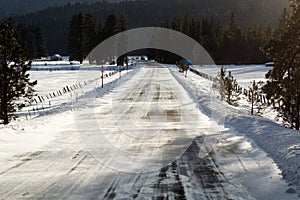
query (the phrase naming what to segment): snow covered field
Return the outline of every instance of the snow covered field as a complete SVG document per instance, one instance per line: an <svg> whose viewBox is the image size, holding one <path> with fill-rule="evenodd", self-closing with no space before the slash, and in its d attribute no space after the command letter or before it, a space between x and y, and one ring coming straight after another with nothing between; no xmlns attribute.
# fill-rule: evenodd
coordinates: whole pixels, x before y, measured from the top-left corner
<svg viewBox="0 0 300 200"><path fill-rule="evenodd" d="M250 117L248 111L233 108L213 98L211 92L211 82L191 73L186 78L174 68L151 63L123 73L122 79L118 74L105 78L105 89L100 88L100 79L79 89L60 96L56 102L51 103L51 108L28 120L22 119L0 128L0 195L2 199L17 199L21 198L38 199L44 198L57 199L152 199L226 199L296 199L298 194L292 193L294 189L300 190L299 164L300 160L300 136L298 132L286 129L269 120L259 117ZM41 96L60 89L66 85L99 77L99 73L91 71L81 71L78 79L75 71L32 71L32 76L39 80L37 91ZM236 74L240 74L245 83L252 78L236 68ZM262 68L252 66L255 78L264 77L259 72ZM120 151L110 148L109 144L114 144ZM207 68L208 73L213 73L214 69ZM100 155L100 160L94 155ZM180 157L173 153L180 153Z"/></svg>
<svg viewBox="0 0 300 200"><path fill-rule="evenodd" d="M101 72L97 70L63 70L65 64L64 61L52 63L54 69L58 69L53 71L45 70L34 70L30 71L30 76L32 80L35 80L39 81L35 88L37 96L43 96L46 101L40 102L36 96L37 103L33 102L31 106L26 107L17 113L19 116L16 121L13 121L5 127L0 125L1 132L0 137L0 159L6 157L10 156L16 153L22 153L35 150L53 140L59 131L65 124L59 122L67 122L70 118L65 117L72 113L73 103L79 95L79 90L72 90L61 95L50 98L49 94L55 93L59 90L66 86L71 86L74 84L81 82L82 86L80 90L81 93L93 90L96 87L101 87ZM107 84L119 78L119 74L118 73L112 76L108 76L104 78L104 84ZM43 68L43 66L36 63L34 68L39 69ZM113 71L105 71L104 74L107 75ZM123 71L122 74L125 74L129 71ZM37 125L39 125L39 129L35 130ZM88 85L83 85L85 81ZM50 133L49 130L53 130Z"/></svg>
<svg viewBox="0 0 300 200"><path fill-rule="evenodd" d="M235 79L237 79L239 85L247 89L250 85L251 87L251 81L252 83L254 79L256 82L261 81L266 82L265 74L270 70L273 68L267 67L264 65L226 65L222 66L225 67L227 72L231 71L232 75ZM199 70L199 71L215 77L217 77L220 70L221 66L217 65L213 66L192 66L192 68Z"/></svg>
<svg viewBox="0 0 300 200"><path fill-rule="evenodd" d="M37 80L38 84L35 86L36 94L35 101L31 104L33 105L25 107L22 111L18 112L19 118L29 118L34 117L41 114L50 112L48 110L66 110L64 106L61 105L71 101L78 97L78 91L84 92L89 91L93 88L101 86L101 79L102 71L101 73L102 66L90 66L71 65L66 61L57 61L55 62L48 62L46 66L39 62L35 62L30 72L30 76L32 80ZM115 66L104 65L104 79L103 83L105 84L112 81L119 77L119 74L115 72L119 68ZM131 65L133 66L128 66L130 71L135 65ZM128 72L125 70L120 74L125 74ZM111 74L114 72L115 74Z"/></svg>

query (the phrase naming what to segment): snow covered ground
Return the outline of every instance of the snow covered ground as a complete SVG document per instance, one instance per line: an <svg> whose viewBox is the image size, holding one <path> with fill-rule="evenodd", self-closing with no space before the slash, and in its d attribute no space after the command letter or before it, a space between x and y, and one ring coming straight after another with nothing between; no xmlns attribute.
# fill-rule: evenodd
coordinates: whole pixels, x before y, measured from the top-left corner
<svg viewBox="0 0 300 200"><path fill-rule="evenodd" d="M267 156L273 159L278 167L282 170L282 175L290 184L296 186L289 189L292 191L297 188L299 195L300 185L300 178L299 174L300 166L300 135L299 131L291 130L277 124L272 120L262 117L249 115L249 107L240 108L242 107L235 108L217 100L212 101L211 98L215 93L208 89L211 88L211 81L204 79L193 73L189 73L189 78L182 81L181 81L187 90L193 93L197 93L200 110L204 113L208 115L212 112L218 112L223 115L225 114L224 121L220 122L230 131L225 131L225 135L229 133L233 134L232 139L240 141L235 146L244 148L242 144L245 142L239 138L248 137L248 140L252 146L261 148L267 153L262 156ZM262 65L254 65L250 66L223 66L231 70L233 75L240 82L247 84L249 80L264 80L264 74L270 69L265 67ZM208 66L203 68L197 67L199 71L206 73L213 76L217 74L218 67L214 66L212 67ZM222 147L224 142L227 146L228 139L220 141ZM251 165L245 165L245 171L249 171L246 167ZM233 143L231 138L229 144ZM182 77L177 80L182 80ZM245 73L243 70L245 67ZM249 157L253 158L253 155ZM256 188L257 191L260 188ZM173 72L176 77L177 75Z"/></svg>
<svg viewBox="0 0 300 200"><path fill-rule="evenodd" d="M214 77L217 77L221 67L227 68L226 69L227 73L230 71L235 79L237 79L238 85L245 89L249 90L249 87L251 87L254 80L255 80L257 84L260 80L261 81L265 84L267 80L265 77L266 73L273 68L269 67L266 67L265 65L262 64L258 65L226 65L222 66L218 65L210 66L193 66L191 67L203 73L210 75ZM277 124L283 125L282 119L277 117L277 111L272 108L272 106L265 106L264 109L262 116L273 121L276 121ZM250 111L250 107L251 105L246 96L242 95L240 95L241 100L239 102L239 108Z"/></svg>
<svg viewBox="0 0 300 200"><path fill-rule="evenodd" d="M69 86L69 87L77 83L81 83L80 92L87 92L92 90L96 87L101 87L101 72L96 69L94 70L65 70L64 65L60 65L65 61L60 61L58 62L51 62L52 64L57 70L52 71L46 70L34 70L30 71L30 76L32 80L36 80L39 82L35 87L37 96L43 96L44 101L40 102L36 96L37 103L33 102L31 106L28 106L17 112L18 117L16 121L13 121L7 126L0 125L1 132L0 137L0 159L6 157L10 156L16 153L22 153L36 150L37 149L53 140L64 126L64 123L59 123L74 119L66 117L72 114L73 104L74 100L79 97L78 89L71 90L59 96L57 95L50 98L49 94L56 93L60 89L62 92L63 87ZM114 81L119 78L119 74L117 73L111 76L104 76L104 84L106 85ZM36 64L36 69L40 69L44 66ZM105 71L103 75L107 75L114 71ZM123 75L130 71L122 71ZM39 125L38 129L35 128ZM85 81L87 85L84 84Z"/></svg>
<svg viewBox="0 0 300 200"><path fill-rule="evenodd" d="M47 62L47 66L46 66L39 62L35 62L30 73L31 80L37 80L38 84L35 86L36 94L35 100L30 107L28 106L18 113L19 118L31 118L44 113L48 113L49 110L67 110L61 105L71 101L78 96L78 91L84 92L89 91L93 88L101 86L102 66L78 65L73 65L67 64L68 61L53 61ZM106 84L119 77L119 74L115 71L119 69L117 66L105 65L104 68L104 79L103 83ZM133 65L129 66L129 70L131 70L137 65ZM121 74L127 74L126 69ZM68 91L62 91L68 88Z"/></svg>
<svg viewBox="0 0 300 200"><path fill-rule="evenodd" d="M214 99L211 93L211 82L191 73L186 78L174 68L151 63L123 73L122 79L116 74L107 78L103 90L98 80L79 89L56 98L62 98L52 108L33 118L22 119L0 129L0 199L17 199L21 198L38 199L45 198L58 199L194 199L296 199L298 194L290 193L299 184L299 134L295 131L283 128L269 120L258 117L252 117L244 110L236 109ZM89 79L95 79L100 75L92 71L81 71L78 79L72 71L33 72L32 76L39 80L38 93L44 95L65 85ZM112 149L109 144L113 144L118 149Z"/></svg>
<svg viewBox="0 0 300 200"><path fill-rule="evenodd" d="M231 71L233 77L237 79L239 85L246 89L250 86L254 79L256 82L261 81L266 82L265 74L270 70L271 70L271 68L264 65L225 65L223 66L215 65L213 66L192 66L192 68L199 70L199 71L215 77L217 77L218 73L219 73L220 67L225 67L227 72Z"/></svg>

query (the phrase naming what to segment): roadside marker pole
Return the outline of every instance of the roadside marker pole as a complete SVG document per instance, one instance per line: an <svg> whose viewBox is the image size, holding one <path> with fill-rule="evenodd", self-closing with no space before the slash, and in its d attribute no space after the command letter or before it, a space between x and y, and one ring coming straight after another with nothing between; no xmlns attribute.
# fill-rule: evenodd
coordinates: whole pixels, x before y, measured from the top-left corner
<svg viewBox="0 0 300 200"><path fill-rule="evenodd" d="M103 89L104 82L103 78L104 80L104 68L103 64L101 69L102 73L102 76L101 74L102 78L102 87Z"/></svg>

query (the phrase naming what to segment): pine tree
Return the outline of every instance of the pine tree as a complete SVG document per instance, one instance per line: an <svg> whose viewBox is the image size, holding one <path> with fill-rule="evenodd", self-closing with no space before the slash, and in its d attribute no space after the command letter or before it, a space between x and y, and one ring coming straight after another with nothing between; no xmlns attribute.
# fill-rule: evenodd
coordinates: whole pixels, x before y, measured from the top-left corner
<svg viewBox="0 0 300 200"><path fill-rule="evenodd" d="M20 35L20 37L26 47L27 52L26 53L27 57L30 59L32 59L36 57L36 53L37 51L36 46L35 42L36 44L35 36L33 32L27 24L23 23L22 23L18 25L17 29Z"/></svg>
<svg viewBox="0 0 300 200"><path fill-rule="evenodd" d="M200 20L194 17L193 17L190 23L190 37L199 42L200 42L201 38L201 24Z"/></svg>
<svg viewBox="0 0 300 200"><path fill-rule="evenodd" d="M254 115L255 113L255 109L257 110L256 113L256 114L261 115L263 110L264 110L262 99L261 99L260 95L262 92L262 88L263 82L261 81L260 80L257 84L255 80L253 80L252 85L250 89L250 97L249 101L251 102L251 115Z"/></svg>
<svg viewBox="0 0 300 200"><path fill-rule="evenodd" d="M0 118L4 124L8 124L11 119L15 117L14 114L17 110L23 108L26 102L30 101L33 95L33 86L37 84L36 80L35 82L30 82L28 71L30 68L31 62L27 62L27 58L26 51L24 45L20 40L19 34L15 28L10 20L1 23L0 26L0 82L1 85L0 90Z"/></svg>
<svg viewBox="0 0 300 200"><path fill-rule="evenodd" d="M44 57L47 56L46 44L45 37L42 31L39 26L35 25L28 25L24 23L20 23L17 27L17 29L20 35L21 40L23 41L26 47L27 51L27 55L29 59L38 58Z"/></svg>
<svg viewBox="0 0 300 200"><path fill-rule="evenodd" d="M265 47L265 52L269 59L275 62L273 69L268 72L266 76L269 79L267 83L263 88L264 92L267 94L267 98L273 103L286 125L294 129L299 130L300 128L300 45L300 0L290 0L290 6L291 14L284 13L281 20L281 26L276 32L281 34L275 36Z"/></svg>
<svg viewBox="0 0 300 200"><path fill-rule="evenodd" d="M93 15L89 14L86 14L83 19L83 26L82 24L83 30L82 28L83 34L83 48L84 56L87 56L91 50L95 47L96 43L96 34L97 36L96 27L96 20Z"/></svg>
<svg viewBox="0 0 300 200"><path fill-rule="evenodd" d="M220 73L219 71L218 76L213 85L213 88L217 89L218 93L219 91L221 101L223 101L225 98L225 81L226 73L226 69L222 67L220 70Z"/></svg>
<svg viewBox="0 0 300 200"><path fill-rule="evenodd" d="M230 63L230 64L234 63L238 63L242 61L244 56L242 55L243 51L241 51L243 43L243 36L240 28L238 28L238 27L234 13L231 14L230 22L226 30L225 30L221 46L222 48L221 52L225 55L223 55L224 59L224 63Z"/></svg>
<svg viewBox="0 0 300 200"><path fill-rule="evenodd" d="M185 14L184 18L181 20L180 28L180 32L181 32L187 35L190 35L191 30L190 29L190 18L188 14Z"/></svg>
<svg viewBox="0 0 300 200"><path fill-rule="evenodd" d="M27 32L25 38L26 36L26 42L28 50L28 56L31 60L32 59L36 58L37 51L36 44L36 40L35 35L34 33L30 31L31 32Z"/></svg>
<svg viewBox="0 0 300 200"><path fill-rule="evenodd" d="M202 19L201 25L202 23L201 30L201 36L199 41L203 46L211 55L214 59L216 57L220 47L222 35L220 35L220 25L217 23L220 23L213 18L209 19Z"/></svg>
<svg viewBox="0 0 300 200"><path fill-rule="evenodd" d="M104 40L103 33L102 20L100 19L97 24L96 31L96 45L97 45L103 41Z"/></svg>
<svg viewBox="0 0 300 200"><path fill-rule="evenodd" d="M161 27L169 29L172 29L172 25L169 19L168 19L163 23L162 22Z"/></svg>
<svg viewBox="0 0 300 200"><path fill-rule="evenodd" d="M236 90L237 86L237 83L236 78L235 80L229 71L229 75L225 77L224 86L225 90L226 102L230 105L234 106L238 106L238 102L240 99L239 94L240 96L240 91L238 91Z"/></svg>
<svg viewBox="0 0 300 200"><path fill-rule="evenodd" d="M124 14L121 14L119 18L118 17L118 22L116 30L116 33L123 32L127 30L128 29L128 25L127 20Z"/></svg>
<svg viewBox="0 0 300 200"><path fill-rule="evenodd" d="M218 77L213 85L213 88L217 89L220 95L220 99L223 101L224 99L229 105L238 106L238 101L240 100L239 95L242 93L238 90L236 78L235 80L229 71L229 73L230 74L226 75L226 69L222 67L219 72Z"/></svg>
<svg viewBox="0 0 300 200"><path fill-rule="evenodd" d="M47 55L46 45L45 36L43 32L42 31L39 26L35 26L34 29L35 38L36 52L36 56L37 58L46 57Z"/></svg>
<svg viewBox="0 0 300 200"><path fill-rule="evenodd" d="M68 41L68 49L70 56L70 61L76 60L82 63L84 58L83 41L83 17L81 13L77 14L75 14L72 18L69 26Z"/></svg>
<svg viewBox="0 0 300 200"><path fill-rule="evenodd" d="M122 14L118 19L118 23L116 29L116 33L120 33L125 31L129 28L128 27L127 21L124 15ZM121 34L118 39L118 50L122 52L127 52L128 46L128 40L125 34ZM126 54L119 56L119 58L117 60L117 65L122 66L123 66L125 62L127 67L128 67L128 61L127 54ZM118 54L120 54L119 51Z"/></svg>
<svg viewBox="0 0 300 200"><path fill-rule="evenodd" d="M181 20L175 17L171 24L172 29L178 31L180 31L180 26Z"/></svg>
<svg viewBox="0 0 300 200"><path fill-rule="evenodd" d="M106 39L116 34L117 32L118 34L118 28L119 22L117 17L113 14L112 14L108 16L105 22L105 24L103 30L103 38Z"/></svg>

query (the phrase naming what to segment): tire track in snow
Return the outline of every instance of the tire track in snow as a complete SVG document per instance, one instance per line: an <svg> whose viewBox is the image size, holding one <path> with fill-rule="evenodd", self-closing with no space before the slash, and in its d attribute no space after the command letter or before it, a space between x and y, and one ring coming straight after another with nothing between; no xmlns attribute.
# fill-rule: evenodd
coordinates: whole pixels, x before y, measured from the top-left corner
<svg viewBox="0 0 300 200"><path fill-rule="evenodd" d="M70 133L61 138L57 140L53 141L52 146L53 150L43 151L32 153L34 157L24 165L20 166L19 168L15 168L8 174L3 174L1 178L8 181L12 182L15 176L20 173L25 172L24 176L19 178L20 184L12 185L10 189L6 187L6 190L2 191L0 195L2 199L10 199L14 196L22 196L31 197L37 195L37 194L47 190L47 188L53 186L59 179L60 181L60 176L71 169L74 161L76 164L76 160L72 160L73 151L62 150L56 151L55 149L60 147L54 147L57 145L59 146L63 144L67 145L74 143L79 142L77 138L71 135L75 133ZM47 171L57 171L58 173L50 177L47 177ZM44 180L43 184L36 184L42 181ZM27 188L31 188L29 192ZM33 191L32 187L36 188ZM67 141L64 143L63 141Z"/></svg>

